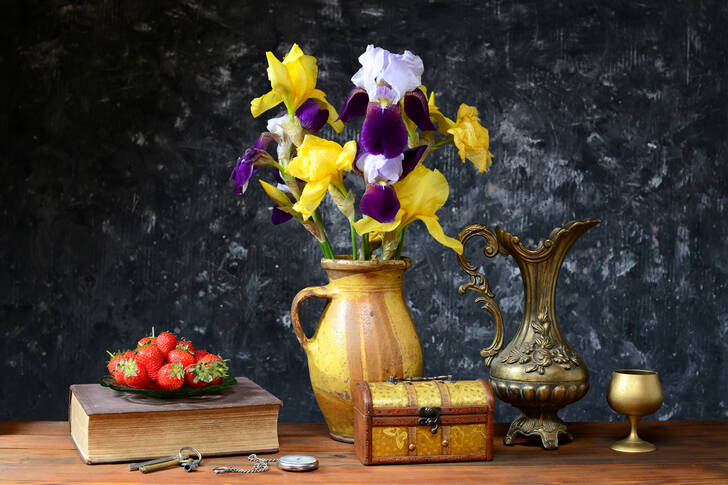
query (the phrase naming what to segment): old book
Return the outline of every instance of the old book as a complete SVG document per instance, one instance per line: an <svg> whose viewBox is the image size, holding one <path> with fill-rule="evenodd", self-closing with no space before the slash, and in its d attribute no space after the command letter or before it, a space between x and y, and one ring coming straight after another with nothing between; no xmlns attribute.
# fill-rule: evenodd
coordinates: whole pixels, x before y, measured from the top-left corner
<svg viewBox="0 0 728 485"><path fill-rule="evenodd" d="M205 456L277 452L279 448L277 429L278 411L283 402L247 378L239 377L236 384L218 393L205 394L179 399L160 399L115 391L97 384L70 385L69 423L71 436L83 459L88 464L134 461L173 455L183 446L193 446Z"/></svg>

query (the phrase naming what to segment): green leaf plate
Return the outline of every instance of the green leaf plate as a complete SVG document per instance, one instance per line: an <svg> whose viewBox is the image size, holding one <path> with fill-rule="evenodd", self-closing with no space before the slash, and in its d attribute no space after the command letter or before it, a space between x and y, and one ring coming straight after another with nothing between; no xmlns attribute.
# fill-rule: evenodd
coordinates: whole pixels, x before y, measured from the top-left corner
<svg viewBox="0 0 728 485"><path fill-rule="evenodd" d="M101 379L100 384L105 387L108 387L117 391L134 393L150 397L167 399L170 398L181 398L216 392L231 386L237 382L234 376L230 375L226 376L219 384L214 386L201 388L192 388L185 386L177 390L157 390L137 389L118 385L112 375L106 375Z"/></svg>

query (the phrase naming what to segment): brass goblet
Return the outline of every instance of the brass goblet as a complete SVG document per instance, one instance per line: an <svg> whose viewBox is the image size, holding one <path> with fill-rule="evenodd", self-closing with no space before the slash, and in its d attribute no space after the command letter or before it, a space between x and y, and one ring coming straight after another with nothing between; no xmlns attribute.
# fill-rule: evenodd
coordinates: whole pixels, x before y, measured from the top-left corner
<svg viewBox="0 0 728 485"><path fill-rule="evenodd" d="M663 391L657 372L646 370L625 369L614 371L607 392L607 400L611 408L617 412L627 416L631 429L627 437L612 444L611 449L622 452L650 452L656 449L655 445L641 439L637 433L637 425L641 418L657 411L662 405L664 396Z"/></svg>

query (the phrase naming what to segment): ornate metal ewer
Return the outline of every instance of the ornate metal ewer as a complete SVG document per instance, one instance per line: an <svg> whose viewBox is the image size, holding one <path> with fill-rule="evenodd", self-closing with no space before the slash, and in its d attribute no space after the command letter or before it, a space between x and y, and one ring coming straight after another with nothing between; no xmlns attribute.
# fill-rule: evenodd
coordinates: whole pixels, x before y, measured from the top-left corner
<svg viewBox="0 0 728 485"><path fill-rule="evenodd" d="M561 333L554 308L556 286L560 269L567 253L575 241L590 228L600 223L600 218L568 222L564 227L558 227L532 251L523 246L519 237L496 228L495 234L484 225L474 224L466 226L457 237L464 244L474 236L482 236L487 241L483 253L491 258L499 254L513 256L520 268L524 290L524 311L520 326L512 341L502 349L504 337L503 319L498 305L484 275L464 256L458 256L459 265L470 275L470 282L459 286L460 295L470 289L480 295L474 300L494 317L496 329L493 343L479 352L490 369L490 385L498 398L520 409L521 415L512 422L504 440L505 445L512 445L515 435L540 436L544 449L558 449L558 438L560 434L573 439L565 424L556 414L559 409L582 398L589 389L588 371L584 362Z"/></svg>

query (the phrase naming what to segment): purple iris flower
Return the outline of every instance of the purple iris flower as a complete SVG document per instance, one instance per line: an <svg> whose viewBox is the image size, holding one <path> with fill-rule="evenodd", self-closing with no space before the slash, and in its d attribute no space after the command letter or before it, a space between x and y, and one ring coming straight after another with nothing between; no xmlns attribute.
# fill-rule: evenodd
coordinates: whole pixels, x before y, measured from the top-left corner
<svg viewBox="0 0 728 485"><path fill-rule="evenodd" d="M321 129L327 122L329 113L327 109L322 109L313 99L309 99L300 106L296 112L296 114L302 127L312 133L315 133Z"/></svg>
<svg viewBox="0 0 728 485"><path fill-rule="evenodd" d="M271 141L279 141L279 137L275 133L265 132L258 138L253 147L246 149L243 156L237 159L236 165L231 174L230 179L235 181L235 193L242 194L246 191L249 181L254 173L258 171L260 167L254 164L263 156L269 156L266 150Z"/></svg>
<svg viewBox="0 0 728 485"><path fill-rule="evenodd" d="M389 158L383 155L376 155L366 152L360 152L355 164L357 172L361 174L367 184L366 190L360 202L360 209L363 214L373 218L382 223L393 222L400 207L400 204L392 184L402 179L413 170L422 157L427 146L423 145L407 150L395 157Z"/></svg>
<svg viewBox="0 0 728 485"><path fill-rule="evenodd" d="M351 90L341 111L340 119L346 121L362 116L366 116L362 129L361 142L369 153L392 158L402 153L407 146L407 131L401 116L399 101L404 98L403 105L407 116L423 131L436 129L430 120L427 99L419 87L423 70L422 60L407 50L402 54L393 54L387 50L369 45L366 51L359 58L362 67L352 78L355 88Z"/></svg>
<svg viewBox="0 0 728 485"><path fill-rule="evenodd" d="M288 213L283 211L277 206L273 208L272 215L272 224L277 225L282 224L289 221L293 216Z"/></svg>
<svg viewBox="0 0 728 485"><path fill-rule="evenodd" d="M272 216L272 224L277 225L282 224L292 219L292 215L280 209L278 205L273 207ZM277 170L273 173L277 183L277 188L286 194L291 201L291 202L295 202L295 199L289 189L280 175L280 174Z"/></svg>

